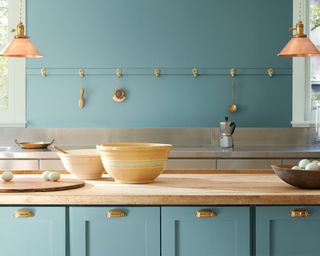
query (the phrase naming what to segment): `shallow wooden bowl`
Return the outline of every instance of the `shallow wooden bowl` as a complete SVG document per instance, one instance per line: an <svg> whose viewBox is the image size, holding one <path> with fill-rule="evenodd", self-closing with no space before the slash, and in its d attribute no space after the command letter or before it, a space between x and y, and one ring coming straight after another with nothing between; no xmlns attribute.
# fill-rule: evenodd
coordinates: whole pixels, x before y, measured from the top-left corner
<svg viewBox="0 0 320 256"><path fill-rule="evenodd" d="M297 170L292 170L292 165L271 165L272 168L275 173L276 174L284 181L289 184L296 187L308 189L315 189L320 188L320 171Z"/></svg>
<svg viewBox="0 0 320 256"><path fill-rule="evenodd" d="M115 179L116 182L121 183L150 183L161 174L168 157L168 154L172 147L172 145L168 144L146 143L109 143L96 146L100 154L103 165L105 169L111 177Z"/></svg>

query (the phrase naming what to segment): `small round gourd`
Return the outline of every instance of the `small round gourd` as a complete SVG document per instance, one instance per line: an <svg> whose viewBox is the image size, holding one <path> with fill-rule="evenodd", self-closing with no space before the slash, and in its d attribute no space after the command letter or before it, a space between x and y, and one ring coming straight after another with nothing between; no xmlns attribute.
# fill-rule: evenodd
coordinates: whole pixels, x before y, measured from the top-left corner
<svg viewBox="0 0 320 256"><path fill-rule="evenodd" d="M1 174L1 178L6 182L8 182L12 180L14 176L12 172L10 171L6 171Z"/></svg>
<svg viewBox="0 0 320 256"><path fill-rule="evenodd" d="M51 172L49 175L49 177L50 181L57 182L60 178L60 174L56 172Z"/></svg>

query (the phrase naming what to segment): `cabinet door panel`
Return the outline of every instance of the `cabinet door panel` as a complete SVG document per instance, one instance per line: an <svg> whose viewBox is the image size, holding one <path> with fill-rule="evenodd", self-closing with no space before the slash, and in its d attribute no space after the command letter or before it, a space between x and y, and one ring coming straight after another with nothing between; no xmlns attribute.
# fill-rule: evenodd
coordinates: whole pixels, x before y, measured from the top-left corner
<svg viewBox="0 0 320 256"><path fill-rule="evenodd" d="M211 218L196 218L195 213L203 208L200 207L162 207L162 255L169 256L222 256L246 256L250 255L250 212L249 207L211 207L213 208L203 207L207 210L212 210L218 215Z"/></svg>
<svg viewBox="0 0 320 256"><path fill-rule="evenodd" d="M0 207L0 227L1 255L10 256L66 256L66 221L65 223L66 215L65 207ZM20 209L26 209L32 212L33 216L31 217L14 217L14 214Z"/></svg>
<svg viewBox="0 0 320 256"><path fill-rule="evenodd" d="M107 255L114 256L160 256L160 207L70 207L70 244L71 256L103 256ZM107 212L116 209L121 209L126 213L126 217L114 218L107 218Z"/></svg>
<svg viewBox="0 0 320 256"><path fill-rule="evenodd" d="M269 206L271 207L256 207L256 255L267 256L271 255L274 256L318 256L320 251L320 207L308 206L279 206L275 207ZM311 216L305 217L300 217L292 218L289 214L292 210L301 208L308 210L311 214Z"/></svg>

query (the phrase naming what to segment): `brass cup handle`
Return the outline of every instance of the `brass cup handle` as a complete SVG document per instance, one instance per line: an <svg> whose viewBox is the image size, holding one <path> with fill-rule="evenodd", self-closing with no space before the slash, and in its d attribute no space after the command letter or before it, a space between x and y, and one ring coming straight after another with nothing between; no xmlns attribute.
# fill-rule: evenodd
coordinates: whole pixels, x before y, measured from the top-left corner
<svg viewBox="0 0 320 256"><path fill-rule="evenodd" d="M311 211L310 213L307 209L295 209L291 211L290 211L289 215L293 218L302 217L307 217L311 215Z"/></svg>
<svg viewBox="0 0 320 256"><path fill-rule="evenodd" d="M17 210L14 214L14 217L17 218L29 218L34 216L34 214L32 210L26 209L21 209Z"/></svg>
<svg viewBox="0 0 320 256"><path fill-rule="evenodd" d="M127 214L124 210L118 209L112 209L114 210L109 210L106 214L107 218L122 218L127 216Z"/></svg>
<svg viewBox="0 0 320 256"><path fill-rule="evenodd" d="M198 218L212 218L217 216L217 214L212 210L207 209L203 210L198 210L195 215Z"/></svg>

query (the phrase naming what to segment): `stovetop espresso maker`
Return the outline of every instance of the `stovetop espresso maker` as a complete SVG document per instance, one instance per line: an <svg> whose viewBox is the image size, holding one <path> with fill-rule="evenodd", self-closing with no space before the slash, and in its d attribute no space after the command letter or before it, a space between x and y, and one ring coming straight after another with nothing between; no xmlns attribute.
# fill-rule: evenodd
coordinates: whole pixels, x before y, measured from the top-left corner
<svg viewBox="0 0 320 256"><path fill-rule="evenodd" d="M236 127L236 124L233 122L228 121L228 117L225 117L225 121L224 122L220 122L220 147L225 148L230 148L234 146L233 141L232 134L233 134Z"/></svg>

